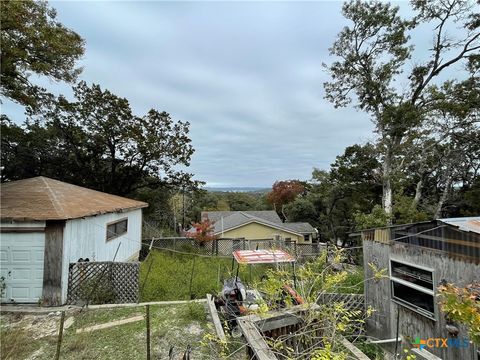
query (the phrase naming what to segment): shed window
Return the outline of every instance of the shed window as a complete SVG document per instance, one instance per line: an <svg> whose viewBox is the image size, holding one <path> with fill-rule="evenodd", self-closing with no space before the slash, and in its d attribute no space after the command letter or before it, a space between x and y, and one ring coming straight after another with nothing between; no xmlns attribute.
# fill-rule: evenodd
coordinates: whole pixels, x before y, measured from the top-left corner
<svg viewBox="0 0 480 360"><path fill-rule="evenodd" d="M392 297L395 301L429 318L435 319L434 302L434 290L433 271L400 262L391 259L390 266Z"/></svg>
<svg viewBox="0 0 480 360"><path fill-rule="evenodd" d="M107 224L107 230L106 239L107 241L126 233L127 233L128 225L128 219L123 219L113 223Z"/></svg>

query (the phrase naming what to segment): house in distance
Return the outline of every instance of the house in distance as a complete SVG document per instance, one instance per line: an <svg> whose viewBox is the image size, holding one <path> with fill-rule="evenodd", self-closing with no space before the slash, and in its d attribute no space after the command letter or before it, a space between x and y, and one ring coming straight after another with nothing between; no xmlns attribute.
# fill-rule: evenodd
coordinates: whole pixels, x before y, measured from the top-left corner
<svg viewBox="0 0 480 360"><path fill-rule="evenodd" d="M214 227L213 234L221 238L242 238L247 240L264 239L277 239L287 241L294 241L298 243L311 243L316 237L316 231L309 223L301 222L283 222L275 211L205 211L201 213L201 217L202 221L208 219L214 223Z"/></svg>
<svg viewBox="0 0 480 360"><path fill-rule="evenodd" d="M147 207L146 203L85 188L45 177L36 177L28 179L3 183L0 190L1 212L1 256L0 260L2 276L6 286L1 303L34 303L39 301L45 305L59 305L66 302L69 264L80 260L101 261L112 261L116 253L115 261L137 260L141 246L142 224L142 208Z"/></svg>

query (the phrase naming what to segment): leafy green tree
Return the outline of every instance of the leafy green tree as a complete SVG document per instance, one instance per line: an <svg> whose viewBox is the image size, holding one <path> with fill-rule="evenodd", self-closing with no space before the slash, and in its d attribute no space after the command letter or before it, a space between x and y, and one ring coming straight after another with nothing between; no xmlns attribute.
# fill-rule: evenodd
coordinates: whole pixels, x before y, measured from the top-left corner
<svg viewBox="0 0 480 360"><path fill-rule="evenodd" d="M255 210L257 209L258 201L255 197L248 193L236 192L230 192L225 194L226 199L229 205L230 210L235 211L242 211Z"/></svg>
<svg viewBox="0 0 480 360"><path fill-rule="evenodd" d="M140 117L133 114L127 100L102 89L97 85L88 86L82 81L74 89L76 101L70 102L61 96L57 99L51 97L39 113L31 116L30 120L20 127L2 120L3 131L8 135L2 141L2 181L14 180L32 176L43 175L106 192L122 195L130 195L143 188L154 189L163 186L184 186L189 183L195 185L191 179L192 175L178 170L178 166L188 166L193 150L188 136L189 122L174 121L169 114L152 109L145 115Z"/></svg>
<svg viewBox="0 0 480 360"><path fill-rule="evenodd" d="M318 215L315 207L313 203L309 199L305 198L298 198L293 202L288 204L285 208L285 212L287 216L288 221L295 222L307 222L311 224L315 224L318 219Z"/></svg>
<svg viewBox="0 0 480 360"><path fill-rule="evenodd" d="M396 163L401 160L397 158L404 142L410 138L412 131L421 126L429 113L446 104L438 98L432 98L432 89L450 84L459 84L458 80L446 80L439 74L444 74L446 69L455 64L462 64L472 69L478 62L478 52L480 48L479 17L478 9L472 1L454 0L448 2L412 1L413 16L407 20L400 16L399 8L385 2L352 0L344 4L342 9L343 15L352 23L340 32L329 53L337 58L327 67L331 75L331 81L325 83L326 98L336 106L346 106L355 99L358 108L370 114L379 137L378 146L381 155L383 196L382 201L383 207L387 214L391 216L393 209L393 185ZM434 41L429 58L411 60L414 53L414 46L408 32L424 25L430 26L433 30ZM447 32L451 25L463 29L454 35ZM396 84L408 78L409 84L405 90ZM461 104L465 103L465 99L457 98L454 103Z"/></svg>
<svg viewBox="0 0 480 360"><path fill-rule="evenodd" d="M356 230L354 214L358 212L363 213L369 213L375 204L380 203L382 190L379 172L380 164L377 158L376 148L371 144L355 145L346 148L344 154L338 156L328 172L315 169L312 175L312 183L309 192L306 197L314 204L318 215L318 221L315 225L320 228L320 233L328 239L342 239L345 244L349 233Z"/></svg>
<svg viewBox="0 0 480 360"><path fill-rule="evenodd" d="M84 55L84 41L78 34L62 25L56 18L56 11L44 1L37 1L27 0L23 1L3 0L0 4L1 29L0 33L1 47L1 94L19 104L37 108L46 94L46 89L34 84L30 80L32 75L41 75L55 81L75 82L82 69L76 66L76 62Z"/></svg>
<svg viewBox="0 0 480 360"><path fill-rule="evenodd" d="M358 211L354 214L356 226L358 230L370 229L372 228L383 227L390 223L390 217L380 205L375 205L370 213L366 214Z"/></svg>

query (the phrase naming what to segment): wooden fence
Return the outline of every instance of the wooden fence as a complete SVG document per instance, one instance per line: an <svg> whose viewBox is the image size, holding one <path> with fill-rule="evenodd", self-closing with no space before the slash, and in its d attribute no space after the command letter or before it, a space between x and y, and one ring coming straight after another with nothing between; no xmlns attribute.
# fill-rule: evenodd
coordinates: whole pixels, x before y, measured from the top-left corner
<svg viewBox="0 0 480 360"><path fill-rule="evenodd" d="M313 307L307 310L302 306L298 306L290 309L269 313L267 318L255 314L238 318L237 321L241 331L247 343L247 358L259 360L275 360L281 358L291 357L292 350L296 359L307 359L311 350L322 346L322 332L321 327L313 327L313 334L311 329L308 330L309 334L308 338L302 337L301 334L305 327L307 321L304 317L307 311L315 311ZM341 345L351 353L353 359L366 360L370 360L367 356L345 338L338 334L338 340ZM277 347L271 345L280 341L283 346ZM289 349L290 354L286 354L286 349Z"/></svg>
<svg viewBox="0 0 480 360"><path fill-rule="evenodd" d="M305 319L305 315L309 312L319 310L322 305L338 303L343 303L347 311L360 310L359 321L364 315L364 298L362 294L347 294L325 293L319 295L319 305L312 305L307 309L303 306L297 306L292 308L271 312L263 316L256 314L249 315L237 318L238 325L247 343L246 351L248 359L265 360L275 360L279 358L291 358L293 350L295 358L309 358L309 350L322 346L322 326L314 326L319 324L317 319ZM225 340L225 334L212 297L209 293L207 299L207 305L217 335L220 340ZM370 359L363 352L342 336L338 335L338 342L351 353L353 359L364 360ZM301 333L307 328L308 337L302 337ZM279 342L283 345L277 347L272 345ZM291 350L289 354L284 353L287 348Z"/></svg>
<svg viewBox="0 0 480 360"><path fill-rule="evenodd" d="M134 303L138 302L139 290L139 262L79 262L77 263L71 263L69 267L68 288L67 303L71 304L78 303Z"/></svg>

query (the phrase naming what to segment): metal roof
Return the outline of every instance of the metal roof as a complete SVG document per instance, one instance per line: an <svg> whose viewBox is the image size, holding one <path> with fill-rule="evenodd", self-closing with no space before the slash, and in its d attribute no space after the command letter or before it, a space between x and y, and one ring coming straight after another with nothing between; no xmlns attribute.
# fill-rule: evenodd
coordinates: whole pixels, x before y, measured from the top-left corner
<svg viewBox="0 0 480 360"><path fill-rule="evenodd" d="M2 220L64 220L109 213L137 209L147 207L147 203L101 192L70 184L49 178L40 176L1 184L0 191L0 215Z"/></svg>
<svg viewBox="0 0 480 360"><path fill-rule="evenodd" d="M451 218L442 219L438 219L438 221L445 223L449 225L457 227L458 229L462 231L473 232L479 234L480 234L480 216L477 216L473 217Z"/></svg>

